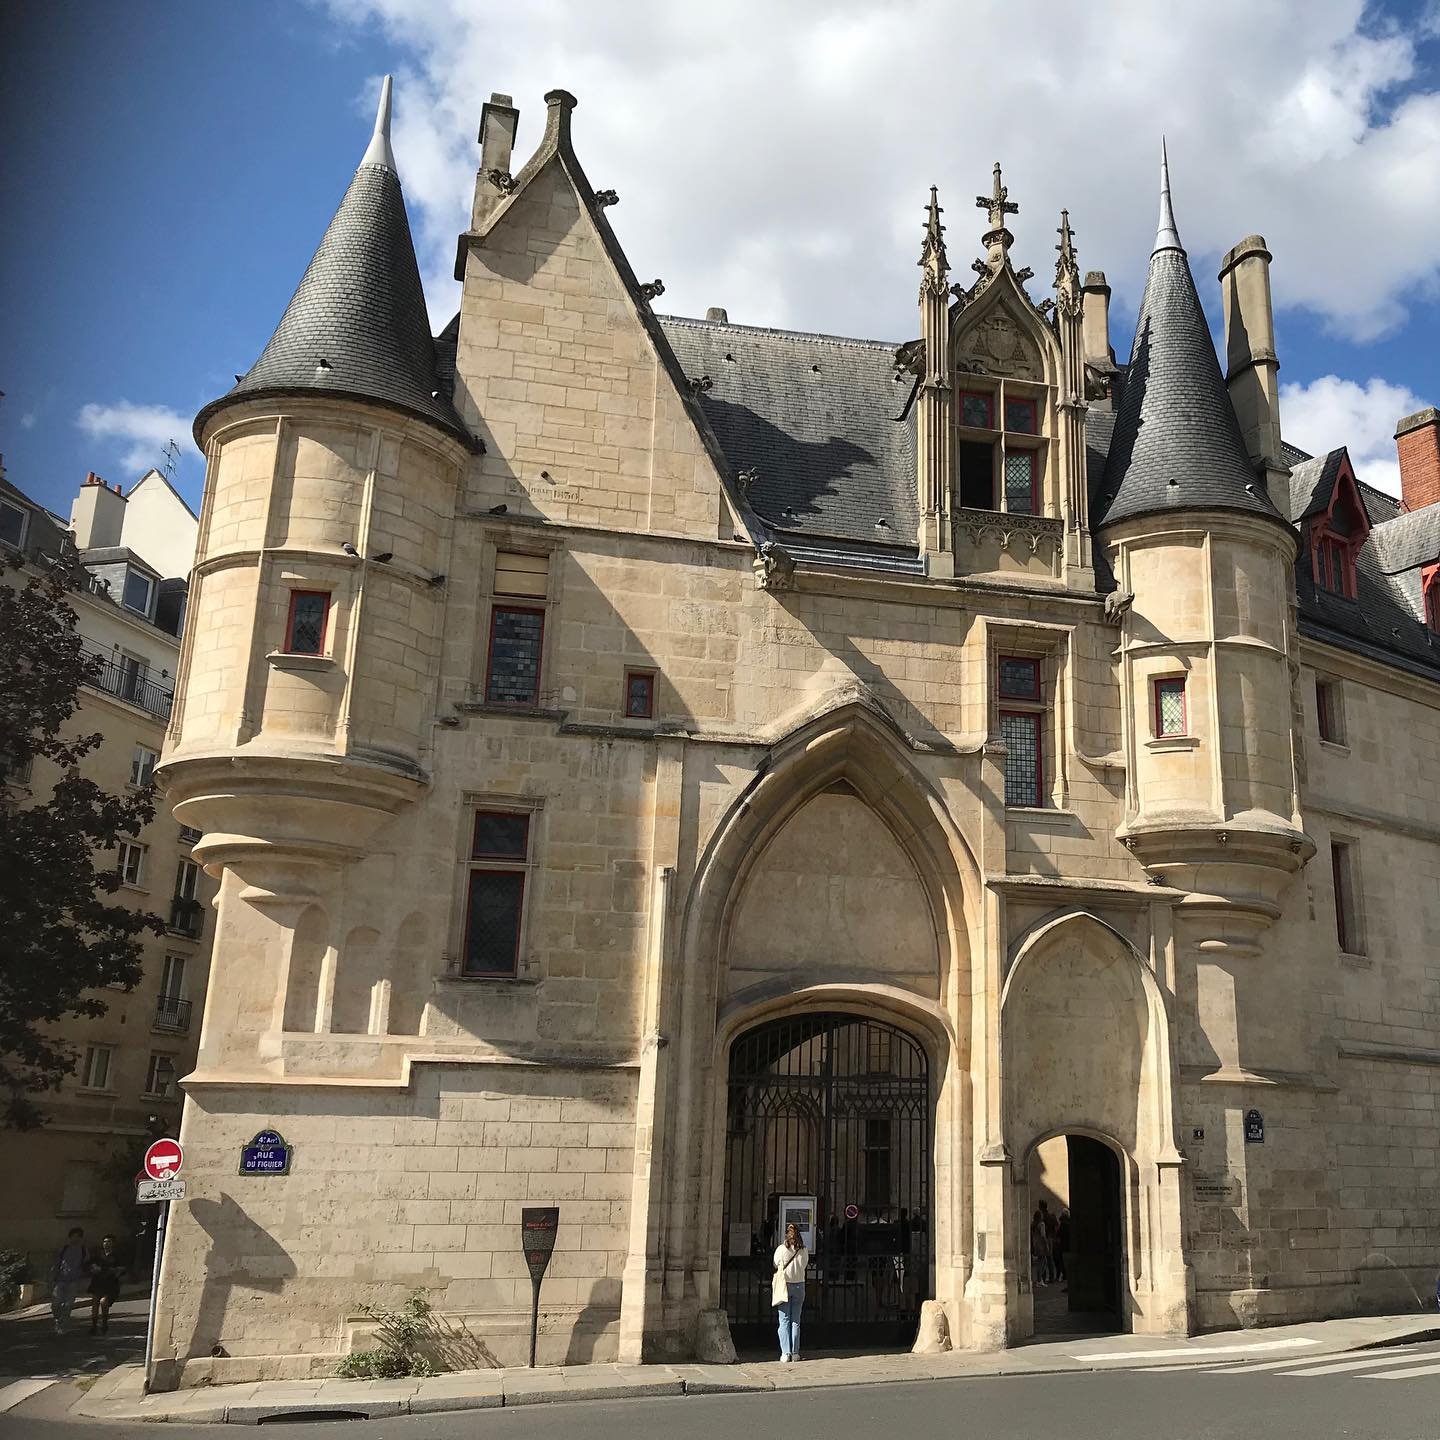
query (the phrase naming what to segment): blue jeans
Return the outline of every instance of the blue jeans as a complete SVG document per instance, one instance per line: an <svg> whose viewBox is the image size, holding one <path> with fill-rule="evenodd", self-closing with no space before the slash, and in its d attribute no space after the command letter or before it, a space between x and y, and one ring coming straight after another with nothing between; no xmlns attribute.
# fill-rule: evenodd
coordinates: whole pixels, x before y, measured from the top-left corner
<svg viewBox="0 0 1440 1440"><path fill-rule="evenodd" d="M797 1355L799 1350L800 1319L805 1297L805 1286L803 1282L787 1284L788 1301L778 1307L778 1336L782 1356Z"/></svg>

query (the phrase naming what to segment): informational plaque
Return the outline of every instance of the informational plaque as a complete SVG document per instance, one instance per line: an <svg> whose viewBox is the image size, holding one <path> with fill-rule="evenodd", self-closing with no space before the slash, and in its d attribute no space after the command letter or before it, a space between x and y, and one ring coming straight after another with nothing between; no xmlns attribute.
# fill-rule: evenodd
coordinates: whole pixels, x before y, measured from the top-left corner
<svg viewBox="0 0 1440 1440"><path fill-rule="evenodd" d="M250 1142L242 1147L239 1171L241 1175L257 1175L280 1176L288 1173L293 1152L277 1130L263 1130L256 1134Z"/></svg>
<svg viewBox="0 0 1440 1440"><path fill-rule="evenodd" d="M541 1284L555 1247L559 1216L559 1207L527 1207L522 1209L522 1251L532 1279L532 1308L529 1368L535 1368L538 1331L538 1315Z"/></svg>
<svg viewBox="0 0 1440 1440"><path fill-rule="evenodd" d="M1263 1144L1265 1140L1264 1121L1261 1112L1254 1108L1247 1110L1244 1119L1244 1140L1246 1144Z"/></svg>

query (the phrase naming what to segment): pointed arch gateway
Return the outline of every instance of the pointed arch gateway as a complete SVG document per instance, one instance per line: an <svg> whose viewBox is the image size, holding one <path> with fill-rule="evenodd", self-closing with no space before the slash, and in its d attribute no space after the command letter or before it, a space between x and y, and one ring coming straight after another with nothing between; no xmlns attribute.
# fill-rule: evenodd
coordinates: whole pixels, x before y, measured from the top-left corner
<svg viewBox="0 0 1440 1440"><path fill-rule="evenodd" d="M1185 1256L1180 1194L1181 1156L1175 1144L1174 1074L1168 1001L1150 966L1123 935L1087 910L1072 910L1039 923L1015 945L1001 996L1001 1069L1005 1141L1011 1159L1010 1222L1019 1295L1015 1332L1020 1339L1031 1334L1056 1297L1037 1293L1040 1268L1032 1264L1030 1231L1039 1198L1072 1208L1078 1273L1070 1277L1068 1308L1100 1316L1113 1309L1114 1328L1151 1333L1189 1333L1193 1294ZM1049 1315L1056 1328L1070 1328L1059 1315ZM1084 1194L1084 1215L1071 1183Z"/></svg>
<svg viewBox="0 0 1440 1440"><path fill-rule="evenodd" d="M699 1297L720 1306L732 1261L749 1266L753 1232L763 1231L774 1187L759 1181L758 1224L727 1209L727 1163L734 1159L735 1064L767 1054L767 1039L799 1028L816 1034L767 1061L776 1075L803 1070L825 1052L829 1077L847 1082L815 1110L814 1173L825 1180L813 1193L842 1224L851 1204L896 1243L920 1207L925 1234L909 1236L913 1254L898 1289L892 1253L886 1278L845 1272L851 1299L831 1299L828 1314L865 1324L909 1318L925 1297L954 1299L963 1293L969 1218L962 1154L968 1142L971 923L979 912L980 874L937 789L917 763L912 743L865 687L848 686L779 739L755 779L718 824L702 856L683 916L682 1013L672 1153L699 1162L694 1187L672 1186L665 1245L674 1259L683 1244ZM874 1200L838 1194L845 1184L862 1185L867 1162ZM868 1242L883 1247L877 1227Z"/></svg>

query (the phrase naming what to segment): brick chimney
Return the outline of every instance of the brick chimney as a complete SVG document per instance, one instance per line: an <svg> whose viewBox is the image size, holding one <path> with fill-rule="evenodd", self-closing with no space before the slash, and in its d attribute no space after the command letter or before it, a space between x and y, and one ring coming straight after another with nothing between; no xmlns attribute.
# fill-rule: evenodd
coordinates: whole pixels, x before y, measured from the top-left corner
<svg viewBox="0 0 1440 1440"><path fill-rule="evenodd" d="M1400 472L1402 500L1406 511L1422 509L1440 501L1440 412L1433 406L1399 420L1395 434Z"/></svg>
<svg viewBox="0 0 1440 1440"><path fill-rule="evenodd" d="M519 115L510 95L495 92L483 106L478 139L482 151L472 210L472 229L478 229L507 193L501 186L509 182Z"/></svg>

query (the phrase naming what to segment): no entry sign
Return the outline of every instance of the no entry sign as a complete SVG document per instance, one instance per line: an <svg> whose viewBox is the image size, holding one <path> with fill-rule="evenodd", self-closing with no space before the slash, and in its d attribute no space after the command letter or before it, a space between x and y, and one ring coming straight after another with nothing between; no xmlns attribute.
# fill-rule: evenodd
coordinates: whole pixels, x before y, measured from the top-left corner
<svg viewBox="0 0 1440 1440"><path fill-rule="evenodd" d="M161 1139L152 1143L145 1153L143 1164L144 1173L150 1180L169 1180L177 1175L183 1165L183 1149L177 1141L170 1139Z"/></svg>

